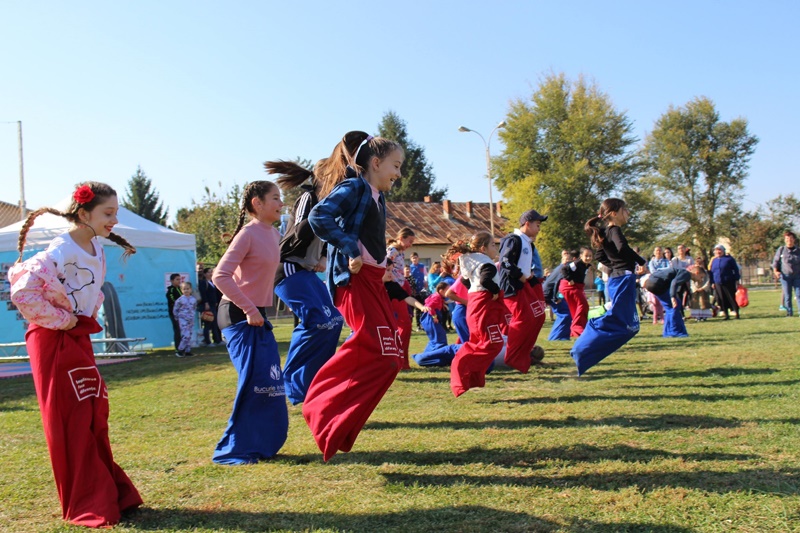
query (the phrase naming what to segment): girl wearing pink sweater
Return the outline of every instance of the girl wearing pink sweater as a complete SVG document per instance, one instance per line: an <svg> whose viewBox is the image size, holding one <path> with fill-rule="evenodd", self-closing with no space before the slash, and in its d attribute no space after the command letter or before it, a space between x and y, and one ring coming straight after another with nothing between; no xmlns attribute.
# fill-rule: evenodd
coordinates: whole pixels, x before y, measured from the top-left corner
<svg viewBox="0 0 800 533"><path fill-rule="evenodd" d="M275 183L268 181L257 181L246 185L238 227L213 275L213 282L223 294L218 310L218 324L226 341L231 360L238 373L238 388L229 423L213 454L214 463L233 465L253 463L274 456L285 442L288 431L288 415L278 349L272 330L272 326L266 318L266 308L272 304L275 274L280 262L279 242L280 234L273 224L280 219L282 204L279 190ZM250 221L244 224L249 215Z"/></svg>

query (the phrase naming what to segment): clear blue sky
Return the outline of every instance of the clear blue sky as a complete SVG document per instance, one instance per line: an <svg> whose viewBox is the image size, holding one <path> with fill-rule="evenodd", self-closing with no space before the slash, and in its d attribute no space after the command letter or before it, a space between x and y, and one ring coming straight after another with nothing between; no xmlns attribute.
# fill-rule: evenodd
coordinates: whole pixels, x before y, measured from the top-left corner
<svg viewBox="0 0 800 533"><path fill-rule="evenodd" d="M591 78L633 122L636 134L641 140L669 105L679 106L702 94L714 100L723 120L746 117L751 132L761 139L751 163L744 207L750 209L782 193L800 193L796 156L800 110L797 104L800 56L796 38L800 3L787 1L557 2L514 1L300 2L139 1L135 2L4 2L0 8L0 122L23 120L26 201L32 209L67 197L75 182L86 179L105 181L122 192L138 164L148 174L172 214L201 196L204 185L214 189L265 177L260 164L267 159L324 158L347 130L375 131L383 114L391 109L407 122L409 136L425 149L440 186L448 186L450 200L488 201L483 144L475 134L457 132L460 124L487 134L505 116L513 99L528 99L543 76L551 71ZM0 124L0 199L16 204L19 198L16 124ZM503 147L495 136L491 153L498 154Z"/></svg>

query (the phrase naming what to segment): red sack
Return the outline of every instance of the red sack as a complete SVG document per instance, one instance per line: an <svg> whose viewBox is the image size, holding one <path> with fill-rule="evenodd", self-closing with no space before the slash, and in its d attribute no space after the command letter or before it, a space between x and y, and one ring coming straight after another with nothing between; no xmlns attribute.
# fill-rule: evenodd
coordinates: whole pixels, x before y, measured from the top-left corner
<svg viewBox="0 0 800 533"><path fill-rule="evenodd" d="M735 299L737 304L740 308L747 307L749 304L748 292L747 288L742 285L739 285L735 295Z"/></svg>

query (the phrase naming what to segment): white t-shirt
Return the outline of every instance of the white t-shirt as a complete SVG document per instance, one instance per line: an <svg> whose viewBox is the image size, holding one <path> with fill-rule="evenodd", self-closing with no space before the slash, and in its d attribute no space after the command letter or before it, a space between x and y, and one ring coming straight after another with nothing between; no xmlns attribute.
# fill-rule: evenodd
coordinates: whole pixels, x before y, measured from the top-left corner
<svg viewBox="0 0 800 533"><path fill-rule="evenodd" d="M461 277L469 280L471 285L468 292L477 292L486 290L480 283L480 271L482 266L486 264L494 264L491 258L484 254L477 252L463 254L459 258L459 262ZM496 284L499 284L499 277L497 273L492 278Z"/></svg>
<svg viewBox="0 0 800 533"><path fill-rule="evenodd" d="M91 255L79 246L67 232L53 239L47 250L47 256L55 263L58 277L62 282L73 307L73 313L77 315L92 316L97 303L103 282L103 277L105 260L103 249L96 239L92 239L95 254Z"/></svg>

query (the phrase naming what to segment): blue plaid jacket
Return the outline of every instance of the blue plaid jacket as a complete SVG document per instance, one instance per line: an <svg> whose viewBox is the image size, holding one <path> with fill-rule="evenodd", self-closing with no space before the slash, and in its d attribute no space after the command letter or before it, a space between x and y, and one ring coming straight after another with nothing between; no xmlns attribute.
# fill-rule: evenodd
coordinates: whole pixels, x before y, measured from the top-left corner
<svg viewBox="0 0 800 533"><path fill-rule="evenodd" d="M350 281L349 260L360 256L358 241L360 232L372 200L372 193L369 185L362 176L345 179L333 189L330 194L318 203L310 212L308 220L315 234L328 244L326 277L328 290L333 302L336 287L348 285ZM385 215L385 200L382 191L379 196L380 212Z"/></svg>

